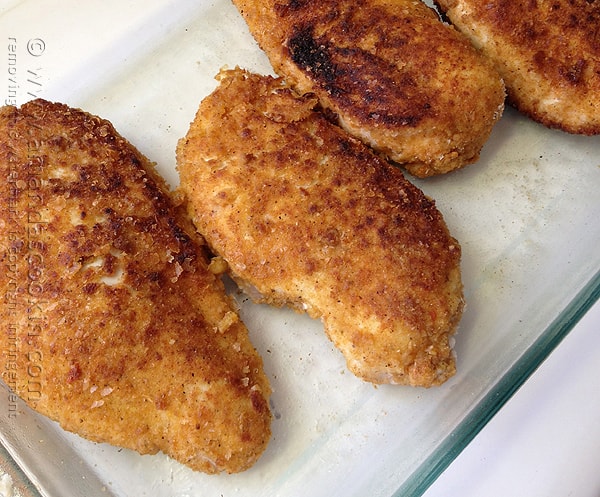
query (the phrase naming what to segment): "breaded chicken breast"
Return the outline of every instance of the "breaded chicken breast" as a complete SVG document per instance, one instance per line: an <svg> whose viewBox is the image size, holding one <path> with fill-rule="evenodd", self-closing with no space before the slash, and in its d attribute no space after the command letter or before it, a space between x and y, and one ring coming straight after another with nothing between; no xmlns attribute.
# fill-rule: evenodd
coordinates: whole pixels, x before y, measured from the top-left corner
<svg viewBox="0 0 600 497"><path fill-rule="evenodd" d="M270 434L269 386L262 363L220 280L209 271L205 248L190 223L170 198L166 186L147 159L115 131L109 122L67 106L38 100L17 107L0 108L0 166L3 180L0 194L1 256L0 288L5 300L0 308L2 380L34 409L60 423L63 428L94 441L105 442L146 454L161 451L194 469L210 473L242 471L253 464L266 447Z"/></svg>
<svg viewBox="0 0 600 497"><path fill-rule="evenodd" d="M505 81L510 102L523 113L546 126L573 133L592 135L600 133L600 2L591 0L533 0L529 1L499 0L492 2L483 2L476 0L438 0L438 4L452 22L464 33L492 60Z"/></svg>
<svg viewBox="0 0 600 497"><path fill-rule="evenodd" d="M368 148L312 109L318 104L314 96L297 96L282 80L236 70L221 72L219 87L202 102L186 137L180 140L177 151L180 187L187 197L191 218L214 252L226 260L231 275L254 299L276 305L287 305L323 320L326 333L346 358L350 371L370 382L429 386L441 384L456 372L451 340L463 308L459 244L451 235L435 203L404 178L400 170L378 157Z"/></svg>
<svg viewBox="0 0 600 497"><path fill-rule="evenodd" d="M503 83L495 69L461 34L441 22L435 12L419 0L323 0L319 1L293 0L233 0L250 27L250 31L268 56L277 74L283 77L300 93L312 92L343 128L392 160L403 165L413 175L424 177L447 172L475 162L495 123L502 114L505 96Z"/></svg>

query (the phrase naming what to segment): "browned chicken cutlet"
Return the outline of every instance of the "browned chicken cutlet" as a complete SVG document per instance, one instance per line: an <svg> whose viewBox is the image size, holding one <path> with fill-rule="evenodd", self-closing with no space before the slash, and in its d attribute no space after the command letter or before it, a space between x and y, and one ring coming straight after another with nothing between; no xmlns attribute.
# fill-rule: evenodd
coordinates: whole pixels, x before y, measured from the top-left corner
<svg viewBox="0 0 600 497"><path fill-rule="evenodd" d="M209 473L242 471L252 465L264 450L270 436L269 385L260 359L219 279L208 270L207 249L149 161L115 131L109 122L68 106L37 100L17 107L0 108L0 166L3 180L0 200L1 254L4 271L0 272L0 286L4 300L0 313L1 326L2 380L34 409L60 423L62 427L94 441L105 442L146 454L161 451L191 468Z"/></svg>
<svg viewBox="0 0 600 497"><path fill-rule="evenodd" d="M451 171L476 161L494 125L503 113L505 95L503 83L496 70L460 33L440 21L435 11L418 0L323 0L319 1L293 0L233 0L250 27L250 31L269 58L277 74L283 77L300 93L313 92L343 128L416 176L424 177Z"/></svg>
<svg viewBox="0 0 600 497"><path fill-rule="evenodd" d="M227 261L231 275L255 299L276 305L288 305L323 321L328 336L344 355L351 371L369 382L429 386L441 384L456 372L451 340L463 308L459 244L450 234L434 202L404 178L401 172L312 109L318 104L313 96L299 97L279 79L236 70L221 72L219 87L202 102L186 137L180 140L177 151L180 186L188 200L191 217L213 251Z"/></svg>
<svg viewBox="0 0 600 497"><path fill-rule="evenodd" d="M577 134L591 135L600 134L600 3L596 0L498 0L491 2L482 2L478 0L437 0L439 7L455 25L473 41L494 63L505 81L510 102L523 113L546 126Z"/></svg>

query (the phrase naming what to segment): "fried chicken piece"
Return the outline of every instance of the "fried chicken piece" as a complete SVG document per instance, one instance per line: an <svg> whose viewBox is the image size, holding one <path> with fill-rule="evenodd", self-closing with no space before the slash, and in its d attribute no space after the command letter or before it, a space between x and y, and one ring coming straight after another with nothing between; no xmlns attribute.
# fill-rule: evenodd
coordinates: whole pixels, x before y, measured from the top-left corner
<svg viewBox="0 0 600 497"><path fill-rule="evenodd" d="M392 2L381 0L324 0L320 1L288 0L232 0L247 22L255 39L268 56L277 74L283 77L300 93L314 92L324 108L328 109L343 128L389 158L402 165L415 176L424 177L448 172L476 161L494 125L503 112L505 95L503 83L495 69L461 34L441 21L435 12L419 0L399 0Z"/></svg>
<svg viewBox="0 0 600 497"><path fill-rule="evenodd" d="M326 333L346 358L350 370L369 382L426 386L439 385L455 373L455 361L450 341L463 309L459 243L452 238L435 203L405 179L400 170L380 158L313 109L317 103L314 96L298 97L281 79L257 75L237 69L220 73L220 86L202 102L186 137L179 141L177 153L180 187L187 197L191 217L213 251L228 262L231 275L254 299L276 305L287 305L323 320Z"/></svg>
<svg viewBox="0 0 600 497"><path fill-rule="evenodd" d="M38 100L17 107L0 108L0 166L3 177L0 210L2 271L0 277L2 296L0 345L3 360L2 379L35 410L59 422L63 428L94 441L105 442L146 454L161 451L191 468L209 473L242 471L253 464L265 448L270 435L269 384L263 372L262 363L220 280L208 270L207 249L151 164L106 121L65 105Z"/></svg>
<svg viewBox="0 0 600 497"><path fill-rule="evenodd" d="M530 1L500 0L493 2L483 2L476 0L438 0L438 5L456 27L468 36L494 63L505 81L510 102L523 113L546 126L577 134L591 135L600 134L600 5L598 1L582 0Z"/></svg>

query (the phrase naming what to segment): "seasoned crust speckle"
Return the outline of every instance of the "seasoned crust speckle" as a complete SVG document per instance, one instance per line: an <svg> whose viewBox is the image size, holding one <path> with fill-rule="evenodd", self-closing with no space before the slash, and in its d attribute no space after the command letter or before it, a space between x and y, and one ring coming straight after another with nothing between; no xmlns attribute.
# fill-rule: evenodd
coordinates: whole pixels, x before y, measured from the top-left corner
<svg viewBox="0 0 600 497"><path fill-rule="evenodd" d="M438 0L438 4L452 22L472 40L493 62L505 81L510 102L522 112L546 126L573 133L591 135L600 134L600 2L587 0L527 1L501 0L489 3L472 0Z"/></svg>
<svg viewBox="0 0 600 497"><path fill-rule="evenodd" d="M133 449L143 454L162 451L191 468L211 473L240 471L252 465L264 449L270 436L269 387L259 358L220 281L209 270L203 243L169 196L165 184L147 160L113 129L109 122L67 106L38 100L16 107L0 108L0 167L2 174L0 213L2 262L12 269L0 272L0 287L7 301L0 310L2 362L12 366L2 371L2 379L33 408L59 422L66 429L90 439Z"/></svg>
<svg viewBox="0 0 600 497"><path fill-rule="evenodd" d="M254 36L269 58L276 72L300 93L314 92L323 107L331 112L342 127L386 156L401 164L412 174L423 177L447 172L475 161L493 126L502 114L505 97L503 83L492 65L474 49L467 39L449 26L441 23L435 12L418 0L385 1L381 0L324 0L317 2L269 0L234 0Z"/></svg>
<svg viewBox="0 0 600 497"><path fill-rule="evenodd" d="M403 174L312 109L317 105L314 96L299 97L279 79L263 77L237 69L220 73L220 87L204 99L186 137L179 142L177 156L182 190L187 197L191 216L213 251L226 260L232 275L252 296L274 305L288 305L323 319L327 335L342 350L353 373L373 383L395 383L428 386L440 384L455 373L455 364L450 342L463 308L459 244L450 235L435 203L405 179Z"/></svg>

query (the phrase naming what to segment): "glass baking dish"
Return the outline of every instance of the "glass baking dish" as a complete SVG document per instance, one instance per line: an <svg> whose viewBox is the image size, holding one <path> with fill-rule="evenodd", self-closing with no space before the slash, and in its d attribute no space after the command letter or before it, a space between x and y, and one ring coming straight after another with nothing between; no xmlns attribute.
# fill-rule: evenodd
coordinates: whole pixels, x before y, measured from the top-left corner
<svg viewBox="0 0 600 497"><path fill-rule="evenodd" d="M265 454L253 468L241 474L211 476L193 472L162 455L144 456L104 444L92 443L60 429L57 424L33 412L2 389L0 393L0 427L5 473L10 472L20 495L68 496L264 496L331 495L384 497L421 494L544 359L600 295L600 137L574 136L544 128L508 108L484 149L478 163L447 176L413 181L434 199L463 250L462 266L467 306L456 340L459 373L443 386L431 389L368 385L347 372L341 354L328 341L319 322L289 310L253 304L229 284L273 385L273 437ZM119 131L153 161L172 186L176 186L175 145L184 136L202 98L216 86L215 75L222 66L239 66L261 73L273 73L230 0L109 0L89 2L15 0L0 2L0 31L3 43L0 58L0 94L3 103L19 104L36 96L63 102L109 119Z"/></svg>

